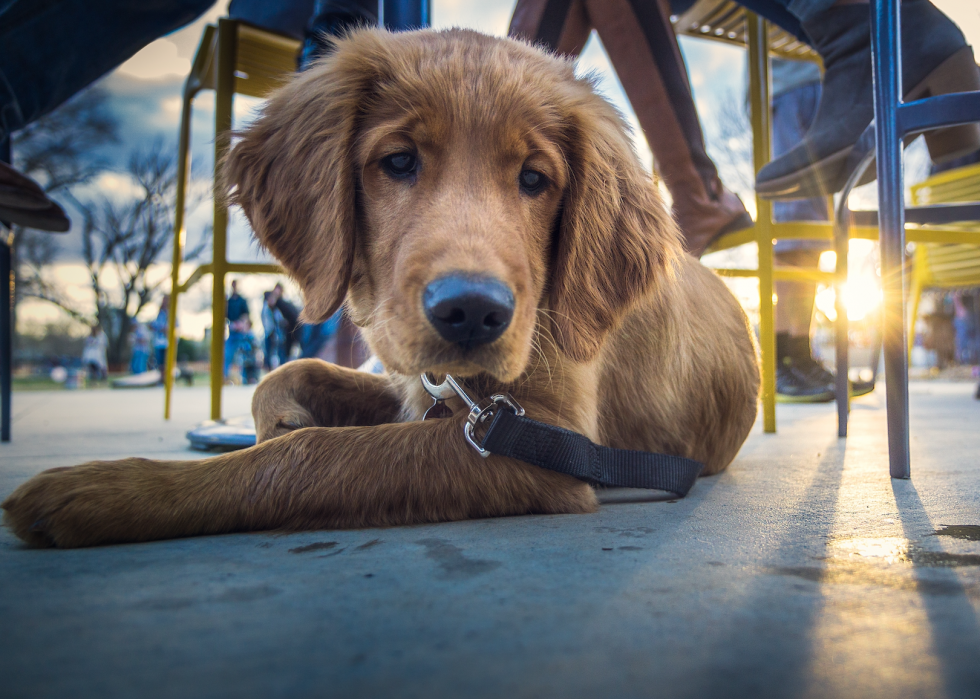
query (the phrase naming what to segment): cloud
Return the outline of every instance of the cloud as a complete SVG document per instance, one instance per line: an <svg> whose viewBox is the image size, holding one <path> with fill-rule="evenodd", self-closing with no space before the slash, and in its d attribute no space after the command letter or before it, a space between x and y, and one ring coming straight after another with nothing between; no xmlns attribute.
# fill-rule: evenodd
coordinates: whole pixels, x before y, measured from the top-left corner
<svg viewBox="0 0 980 699"><path fill-rule="evenodd" d="M119 73L144 80L151 80L175 76L185 76L190 72L191 62L188 58L179 56L176 44L167 39L160 39L151 43L144 48L118 68Z"/></svg>

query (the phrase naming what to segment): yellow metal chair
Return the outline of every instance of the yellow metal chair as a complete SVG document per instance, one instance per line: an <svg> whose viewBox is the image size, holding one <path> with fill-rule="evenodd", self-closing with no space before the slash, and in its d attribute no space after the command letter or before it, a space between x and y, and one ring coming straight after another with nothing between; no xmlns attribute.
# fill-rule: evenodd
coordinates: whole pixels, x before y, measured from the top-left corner
<svg viewBox="0 0 980 699"><path fill-rule="evenodd" d="M683 15L671 18L678 34L747 46L749 70L749 100L753 138L753 164L756 173L771 160L770 89L769 56L787 59L819 61L819 56L807 45L729 0L699 0ZM834 282L836 275L815 270L774 266L773 244L779 238L833 239L833 224L829 222L795 222L777 223L772 221L772 207L769 201L756 197L757 220L754 227L725 236L710 247L708 253L755 242L758 248L758 265L756 269L715 269L719 275L733 277L754 277L759 279L760 299L760 323L759 336L762 370L763 431L772 433L776 431L775 408L776 401L775 380L774 283L775 279Z"/></svg>
<svg viewBox="0 0 980 699"><path fill-rule="evenodd" d="M207 25L184 88L179 137L178 178L172 269L172 290L169 309L168 346L164 375L165 393L165 420L170 418L177 347L176 324L178 296L209 272L213 278L211 349L210 353L211 419L220 419L224 361L225 279L227 273L282 273L281 267L273 264L251 263L230 263L227 259L227 235L228 213L217 180L214 187L213 258L211 263L199 266L182 284L179 279L185 240L185 221L186 191L189 168L192 105L194 97L203 89L215 89L215 165L219 165L228 149L232 124L232 107L235 94L264 97L295 70L300 44L297 40L235 20L220 19L217 26Z"/></svg>
<svg viewBox="0 0 980 699"><path fill-rule="evenodd" d="M913 328L917 317L922 292L929 288L951 289L980 286L980 222L968 222L953 227L967 236L973 242L947 243L924 243L916 245L913 255L909 300L909 322L908 345L910 356L914 338ZM913 204L917 206L980 201L980 163L938 174L918 184L911 187Z"/></svg>

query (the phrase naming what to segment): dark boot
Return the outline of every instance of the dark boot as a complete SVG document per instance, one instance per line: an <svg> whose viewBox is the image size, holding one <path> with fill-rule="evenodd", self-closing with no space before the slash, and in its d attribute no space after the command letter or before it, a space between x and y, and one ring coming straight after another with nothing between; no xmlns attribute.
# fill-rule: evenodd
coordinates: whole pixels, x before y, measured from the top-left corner
<svg viewBox="0 0 980 699"><path fill-rule="evenodd" d="M830 8L803 26L824 62L825 70L821 100L814 120L804 139L797 147L766 165L758 174L756 185L759 195L771 199L790 199L829 195L841 190L850 174L848 160L854 145L873 119L874 113L869 7L865 5L844 5ZM902 5L903 86L905 100L911 100L941 94L980 89L980 75L971 50L957 26L927 0L906 0ZM931 156L937 163L980 149L980 125L970 124L928 133L926 138ZM874 168L869 166L865 180L874 179Z"/></svg>

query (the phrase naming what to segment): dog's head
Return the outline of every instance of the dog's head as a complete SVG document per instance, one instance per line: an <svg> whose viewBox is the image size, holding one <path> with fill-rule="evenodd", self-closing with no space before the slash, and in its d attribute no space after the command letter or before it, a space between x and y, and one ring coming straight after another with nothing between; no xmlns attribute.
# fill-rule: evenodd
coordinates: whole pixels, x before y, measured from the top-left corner
<svg viewBox="0 0 980 699"><path fill-rule="evenodd" d="M470 31L388 33L363 29L338 42L333 54L277 92L231 152L225 168L233 202L241 204L258 237L300 283L306 296L305 317L312 322L327 318L347 299L350 314L387 367L402 373L450 372L465 376L485 372L503 381L515 380L527 365L538 321L544 324L565 357L584 362L596 355L608 330L639 300L672 272L672 262L680 252L679 237L654 184L637 161L621 118L567 62L519 42L492 38Z"/></svg>

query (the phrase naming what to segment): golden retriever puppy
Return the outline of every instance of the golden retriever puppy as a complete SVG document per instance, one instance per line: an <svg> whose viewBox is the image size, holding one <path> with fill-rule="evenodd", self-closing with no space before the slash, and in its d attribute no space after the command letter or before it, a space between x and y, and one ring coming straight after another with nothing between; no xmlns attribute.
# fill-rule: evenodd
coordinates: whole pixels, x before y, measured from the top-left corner
<svg viewBox="0 0 980 699"><path fill-rule="evenodd" d="M705 463L705 474L718 473L732 461L755 420L759 380L755 347L743 312L720 279L682 251L678 233L654 183L638 162L622 119L566 61L522 43L462 30L388 33L366 29L338 42L335 53L276 92L230 153L225 172L233 200L244 209L260 242L278 258L305 290L307 320L325 320L343 303L388 372L370 376L313 360L292 362L270 374L256 389L252 407L260 443L249 449L192 462L131 459L46 471L23 484L3 502L6 524L29 544L69 547L249 530L365 527L536 513L589 513L597 509L595 490L582 480L500 456L480 457L463 438L463 402L450 399L451 417L421 421L432 401L420 385L420 373L457 376L477 399L509 391L533 419L571 429L607 446L680 455Z"/></svg>

